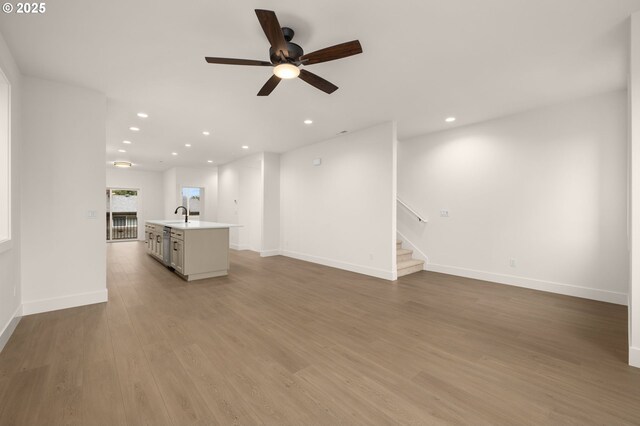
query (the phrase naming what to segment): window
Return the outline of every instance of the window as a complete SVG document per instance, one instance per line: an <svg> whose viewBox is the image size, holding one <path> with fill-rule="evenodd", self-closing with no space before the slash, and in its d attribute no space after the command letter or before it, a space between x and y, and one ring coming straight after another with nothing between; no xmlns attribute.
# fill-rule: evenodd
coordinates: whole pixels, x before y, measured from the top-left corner
<svg viewBox="0 0 640 426"><path fill-rule="evenodd" d="M10 121L11 119L10 112L10 86L8 80L0 69L0 247L11 239L11 171Z"/></svg>
<svg viewBox="0 0 640 426"><path fill-rule="evenodd" d="M189 216L198 217L203 214L204 200L204 188L196 187L182 187L182 205L186 207L189 213Z"/></svg>

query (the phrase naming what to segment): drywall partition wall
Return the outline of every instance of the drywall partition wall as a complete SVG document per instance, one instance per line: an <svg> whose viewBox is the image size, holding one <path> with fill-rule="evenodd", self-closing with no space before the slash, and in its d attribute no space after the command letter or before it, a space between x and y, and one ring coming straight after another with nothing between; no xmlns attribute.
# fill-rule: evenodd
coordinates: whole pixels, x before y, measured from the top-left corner
<svg viewBox="0 0 640 426"><path fill-rule="evenodd" d="M21 313L21 297L20 274L21 256L20 252L21 242L20 226L21 222L20 213L20 164L22 139L21 138L21 118L22 78L10 52L0 34L0 68L9 83L11 100L10 111L10 164L11 182L10 186L11 212L10 222L11 228L11 241L0 246L0 352L5 345L18 323Z"/></svg>
<svg viewBox="0 0 640 426"><path fill-rule="evenodd" d="M396 278L395 263L395 226L394 215L396 190L394 185L395 135L395 123L390 122L344 135L282 154L280 160L281 188L281 242L283 255L391 280Z"/></svg>
<svg viewBox="0 0 640 426"><path fill-rule="evenodd" d="M430 259L425 269L622 304L627 304L628 269L626 213L627 125L626 92L619 91L399 142L398 152L398 195L429 220L427 224L420 224L400 207L398 213L398 231Z"/></svg>
<svg viewBox="0 0 640 426"><path fill-rule="evenodd" d="M263 214L262 219L262 235L261 256L266 257L280 254L280 155L273 153L263 153L262 172L262 194L263 196L262 207Z"/></svg>
<svg viewBox="0 0 640 426"><path fill-rule="evenodd" d="M176 179L177 173L176 168L172 168L163 172L164 213L161 219L167 219L179 218L179 216L174 213L177 206L181 205L181 201L178 195L177 183Z"/></svg>
<svg viewBox="0 0 640 426"><path fill-rule="evenodd" d="M630 193L630 260L629 307L629 364L640 368L640 12L636 12L631 16L630 47L629 101L630 157L630 171L629 175Z"/></svg>
<svg viewBox="0 0 640 426"><path fill-rule="evenodd" d="M144 224L145 220L164 219L163 176L161 172L132 170L128 169L119 169L109 167L106 171L106 181L107 187L113 188L138 189L138 240L145 240Z"/></svg>
<svg viewBox="0 0 640 426"><path fill-rule="evenodd" d="M181 196L183 187L199 187L204 189L204 209L198 220L214 222L218 220L218 175L216 167L201 168L189 167L175 167L164 172L163 180L164 182L165 212L164 219L179 219L183 217L182 213L174 214L176 207L182 205L182 198Z"/></svg>
<svg viewBox="0 0 640 426"><path fill-rule="evenodd" d="M91 90L25 76L23 83L23 152L21 164L22 174L22 260L23 312L29 314L107 301L106 277L105 202L105 143L106 96Z"/></svg>
<svg viewBox="0 0 640 426"><path fill-rule="evenodd" d="M263 185L262 174L263 154L259 153L245 157L239 160L218 167L218 218L220 222L226 223L239 224L241 228L231 228L230 233L230 247L239 250L250 250L258 252L262 252Z"/></svg>

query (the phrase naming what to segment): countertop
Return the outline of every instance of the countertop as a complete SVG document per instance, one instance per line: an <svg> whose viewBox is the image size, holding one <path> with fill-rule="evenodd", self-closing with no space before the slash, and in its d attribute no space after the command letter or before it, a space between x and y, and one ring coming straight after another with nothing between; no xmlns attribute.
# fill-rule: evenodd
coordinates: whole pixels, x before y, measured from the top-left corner
<svg viewBox="0 0 640 426"><path fill-rule="evenodd" d="M187 224L183 221L175 220L148 220L145 222L152 224L161 225L173 228L180 229L219 229L237 227L242 227L242 225L222 223L211 222L201 221L194 221L190 220Z"/></svg>

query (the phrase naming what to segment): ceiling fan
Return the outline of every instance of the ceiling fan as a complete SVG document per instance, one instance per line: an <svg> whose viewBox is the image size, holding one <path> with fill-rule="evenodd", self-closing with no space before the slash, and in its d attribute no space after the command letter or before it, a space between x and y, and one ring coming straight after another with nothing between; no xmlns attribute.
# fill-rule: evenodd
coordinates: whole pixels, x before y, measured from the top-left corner
<svg viewBox="0 0 640 426"><path fill-rule="evenodd" d="M271 46L269 50L271 62L256 60L210 57L205 58L208 63L219 64L261 66L273 67L273 75L259 91L257 96L268 96L283 79L290 79L298 77L307 83L329 94L333 93L338 87L315 74L300 68L301 64L305 66L334 60L362 53L362 48L358 40L343 43L305 54L300 46L291 42L295 32L289 27L281 27L274 11L255 9L259 21Z"/></svg>

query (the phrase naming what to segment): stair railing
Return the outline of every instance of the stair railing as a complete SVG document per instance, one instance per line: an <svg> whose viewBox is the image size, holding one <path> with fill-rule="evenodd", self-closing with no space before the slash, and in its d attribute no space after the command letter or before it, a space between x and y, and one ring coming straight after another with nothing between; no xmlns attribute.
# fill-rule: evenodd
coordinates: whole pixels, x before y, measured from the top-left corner
<svg viewBox="0 0 640 426"><path fill-rule="evenodd" d="M397 198L397 202L399 203L415 216L419 220L417 221L425 223L428 221L425 219L413 209L404 202L398 197Z"/></svg>

